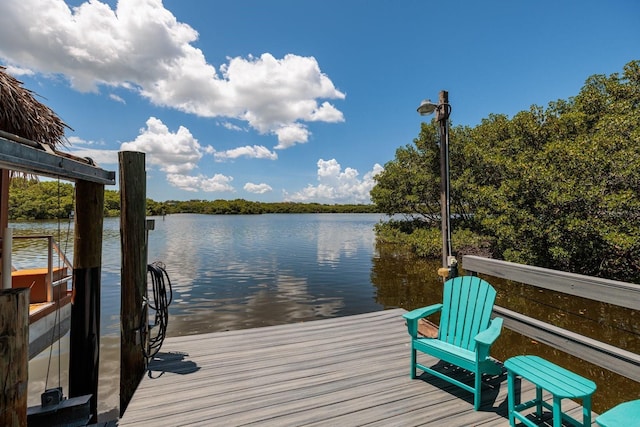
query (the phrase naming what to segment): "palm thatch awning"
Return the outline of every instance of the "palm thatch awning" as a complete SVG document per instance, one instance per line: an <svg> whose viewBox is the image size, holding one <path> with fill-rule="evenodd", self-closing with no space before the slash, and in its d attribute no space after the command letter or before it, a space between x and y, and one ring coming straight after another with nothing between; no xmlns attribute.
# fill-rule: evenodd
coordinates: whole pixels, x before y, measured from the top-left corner
<svg viewBox="0 0 640 427"><path fill-rule="evenodd" d="M5 72L6 68L0 65L0 129L23 138L43 144L55 149L57 145L64 145L64 130L69 127L49 108L35 99L33 92L23 87L21 82Z"/></svg>
<svg viewBox="0 0 640 427"><path fill-rule="evenodd" d="M57 150L60 146L68 145L64 133L66 128L71 129L49 108L35 99L33 92L23 87L21 82L7 73L6 67L0 66L0 168L32 174L66 178L73 180L79 179L113 185L115 181L115 173L100 169L90 160Z"/></svg>

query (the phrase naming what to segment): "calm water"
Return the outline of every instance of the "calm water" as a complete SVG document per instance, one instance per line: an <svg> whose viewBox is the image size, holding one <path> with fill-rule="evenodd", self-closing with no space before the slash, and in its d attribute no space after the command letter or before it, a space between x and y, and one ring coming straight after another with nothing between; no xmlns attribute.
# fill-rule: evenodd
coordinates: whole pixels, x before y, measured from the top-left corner
<svg viewBox="0 0 640 427"><path fill-rule="evenodd" d="M155 218L155 230L149 232L148 262L159 261L164 262L173 286L173 297L167 334L171 336L256 327L313 320L375 311L391 307L377 297L378 291L372 283L372 264L378 256L375 249L373 227L383 216L367 214L302 214L242 216L217 216L182 214ZM118 405L120 278L120 251L119 220L106 218L104 226L101 294L101 355L100 412L111 411ZM70 260L73 255L73 224L50 221L11 224L15 235L34 234L54 234ZM17 267L24 268L46 265L45 240L28 243L22 240L14 245L13 262ZM45 352L30 363L30 405L39 404L39 394L44 390L49 352ZM48 387L58 386L58 346L54 346ZM66 377L68 350L68 338L60 343L62 379Z"/></svg>
<svg viewBox="0 0 640 427"><path fill-rule="evenodd" d="M149 262L160 261L164 263L173 285L174 298L170 308L168 335L173 336L256 327L349 315L397 307L411 309L442 301L441 283L435 273L440 261L428 262L376 243L372 227L384 216L368 214L291 214L244 216L216 216L183 214L155 218L155 230L149 232ZM581 299L545 293L528 287L490 279L498 291L498 304L557 325L638 353L640 349L640 328L636 312ZM103 245L99 410L101 421L117 417L119 378L120 243L118 219L105 219ZM590 365L504 329L491 354L502 361L516 354L537 354L568 367L598 382L598 390L594 396L594 410L601 412L619 402L640 396L640 384L619 377L601 368ZM68 337L30 362L29 405L38 405L44 388L60 385L67 391ZM53 234L72 260L73 224L53 222L11 223L15 235L34 234ZM16 240L13 252L13 265L26 268L46 265L46 241L27 242ZM47 368L51 372L45 387ZM59 384L58 371L64 381ZM52 362L49 368L49 350Z"/></svg>
<svg viewBox="0 0 640 427"><path fill-rule="evenodd" d="M214 216L182 214L155 218L155 230L149 232L149 262L162 261L172 281L174 296L170 309L169 335L179 335L255 327L363 313L383 309L384 305L377 301L375 288L371 282L372 261L375 256L373 226L383 217L379 215L359 214L350 215L330 214L236 216ZM117 219L105 219L102 278L102 335L119 334L120 272L119 223ZM33 247L14 248L14 264L24 269L41 264L44 259L44 240L41 251L35 251ZM14 234L58 233L57 222L13 223ZM64 247L67 240L67 223L61 226L60 245ZM71 235L66 252L71 260L73 249Z"/></svg>

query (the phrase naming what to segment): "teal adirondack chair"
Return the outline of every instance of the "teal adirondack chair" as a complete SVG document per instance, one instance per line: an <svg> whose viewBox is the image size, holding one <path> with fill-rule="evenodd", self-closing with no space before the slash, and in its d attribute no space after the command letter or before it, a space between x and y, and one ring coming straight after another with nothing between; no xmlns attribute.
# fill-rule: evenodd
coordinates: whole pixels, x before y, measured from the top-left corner
<svg viewBox="0 0 640 427"><path fill-rule="evenodd" d="M462 388L474 394L474 409L478 411L481 401L481 380L483 374L499 375L503 369L489 357L490 347L500 334L503 322L501 318L490 319L496 295L495 289L485 281L475 276L461 276L449 280L444 283L443 303L414 310L403 315L407 322L408 331L411 336L411 379L416 378L416 368L420 369ZM469 371L475 375L474 387L417 362L417 350ZM418 336L418 324L419 320L437 312L441 313L439 329L437 338L424 338Z"/></svg>

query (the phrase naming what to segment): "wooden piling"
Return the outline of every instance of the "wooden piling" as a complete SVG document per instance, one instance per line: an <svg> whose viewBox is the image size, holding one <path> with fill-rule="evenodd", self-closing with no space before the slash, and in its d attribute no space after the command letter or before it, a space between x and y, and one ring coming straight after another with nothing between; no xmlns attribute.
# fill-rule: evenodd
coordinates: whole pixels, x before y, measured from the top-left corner
<svg viewBox="0 0 640 427"><path fill-rule="evenodd" d="M21 288L20 289L0 290L0 426L27 426L28 369L29 325L29 288Z"/></svg>
<svg viewBox="0 0 640 427"><path fill-rule="evenodd" d="M8 201L9 197L10 171L6 169L0 169L0 234L6 228L8 227Z"/></svg>
<svg viewBox="0 0 640 427"><path fill-rule="evenodd" d="M148 329L147 308L143 304L146 299L147 291L146 195L145 154L140 152L119 152L121 212L120 224L121 246L121 353L120 384L120 415L124 414L127 406L146 370L146 360L142 350L148 338Z"/></svg>
<svg viewBox="0 0 640 427"><path fill-rule="evenodd" d="M71 314L69 375L69 397L76 397L91 394L90 408L92 416L91 423L97 422L97 412L99 368L100 328L100 296L102 244L104 206L104 185L85 181L76 181L75 233L73 271L74 293Z"/></svg>
<svg viewBox="0 0 640 427"><path fill-rule="evenodd" d="M0 245L0 259L5 261L4 263L0 263L0 275L2 275L3 270L7 268L7 260L10 267L10 253L8 256L3 256L2 249L6 242L4 240L4 233L8 226L8 205L9 193L10 171L6 169L0 169L0 241L3 241ZM10 285L10 280L4 274L2 277L2 284L0 287L7 289L11 287L6 285L8 282Z"/></svg>

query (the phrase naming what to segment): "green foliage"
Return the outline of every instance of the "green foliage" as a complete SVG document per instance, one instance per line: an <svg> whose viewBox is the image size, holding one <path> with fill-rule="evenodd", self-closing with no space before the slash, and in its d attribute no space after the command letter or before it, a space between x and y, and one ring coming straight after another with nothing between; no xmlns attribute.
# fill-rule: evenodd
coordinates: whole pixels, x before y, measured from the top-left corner
<svg viewBox="0 0 640 427"><path fill-rule="evenodd" d="M474 128L454 127L450 133L451 202L454 215L453 230L466 229L480 237L496 256L511 261L627 281L640 281L640 60L625 65L623 74L591 76L574 99L553 101L545 108L534 106L510 119L503 115L491 115ZM439 194L424 184L439 180L439 172L432 167L439 159L433 140L433 123L423 125L414 146L399 149L394 160L388 163L372 191L372 200L387 214L424 214L414 206L431 206L432 227L437 225L433 218L438 212ZM406 161L407 153L412 155L410 163Z"/></svg>
<svg viewBox="0 0 640 427"><path fill-rule="evenodd" d="M119 192L111 190L105 190L104 195L104 210L105 216L110 217L114 217L119 216L120 212L120 197Z"/></svg>
<svg viewBox="0 0 640 427"><path fill-rule="evenodd" d="M242 199L209 201L205 200L176 201L158 202L151 199L146 199L147 215L154 216L179 213L218 214L252 214L275 213L372 213L377 212L375 205L331 205L312 203L266 203L247 201ZM9 202L9 215L12 220L23 220L68 218L74 207L74 188L72 184L50 181L40 182L36 180L18 178L14 178L11 182ZM120 215L120 195L118 191L104 190L104 212L105 216L115 217Z"/></svg>
<svg viewBox="0 0 640 427"><path fill-rule="evenodd" d="M424 223L418 220L406 221L391 220L376 224L375 229L378 242L409 248L416 255L423 258L438 259L442 256L442 236L439 228L430 226L425 227ZM471 230L462 228L452 230L453 253L491 256L494 240L490 237L481 235Z"/></svg>
<svg viewBox="0 0 640 427"><path fill-rule="evenodd" d="M68 218L74 210L75 204L75 190L73 185L65 182L51 181L38 181L37 179L14 177L11 181L9 203L9 218L13 220L40 220L47 219ZM118 191L106 190L104 194L104 216L118 216L120 211L120 200Z"/></svg>
<svg viewBox="0 0 640 427"><path fill-rule="evenodd" d="M33 179L17 177L11 180L9 204L9 217L14 220L68 218L74 207L74 190L72 185L67 183L59 183L54 181L40 182Z"/></svg>
<svg viewBox="0 0 640 427"><path fill-rule="evenodd" d="M152 202L151 209L148 201L147 208L151 215L157 215L179 213L222 214L253 214L276 213L372 213L377 211L375 205L332 205L313 203L298 203L284 202L268 203L247 201L242 199L228 200L223 200L219 199L214 201L200 200L178 201Z"/></svg>
<svg viewBox="0 0 640 427"><path fill-rule="evenodd" d="M439 217L440 212L439 197L440 192L439 157L439 139L436 126L423 123L419 137L414 140L414 145L409 145L397 149L395 160L388 162L385 166L383 171L375 176L376 185L371 192L371 198L380 211L389 215L402 214L409 220L421 219L430 223L436 221Z"/></svg>

